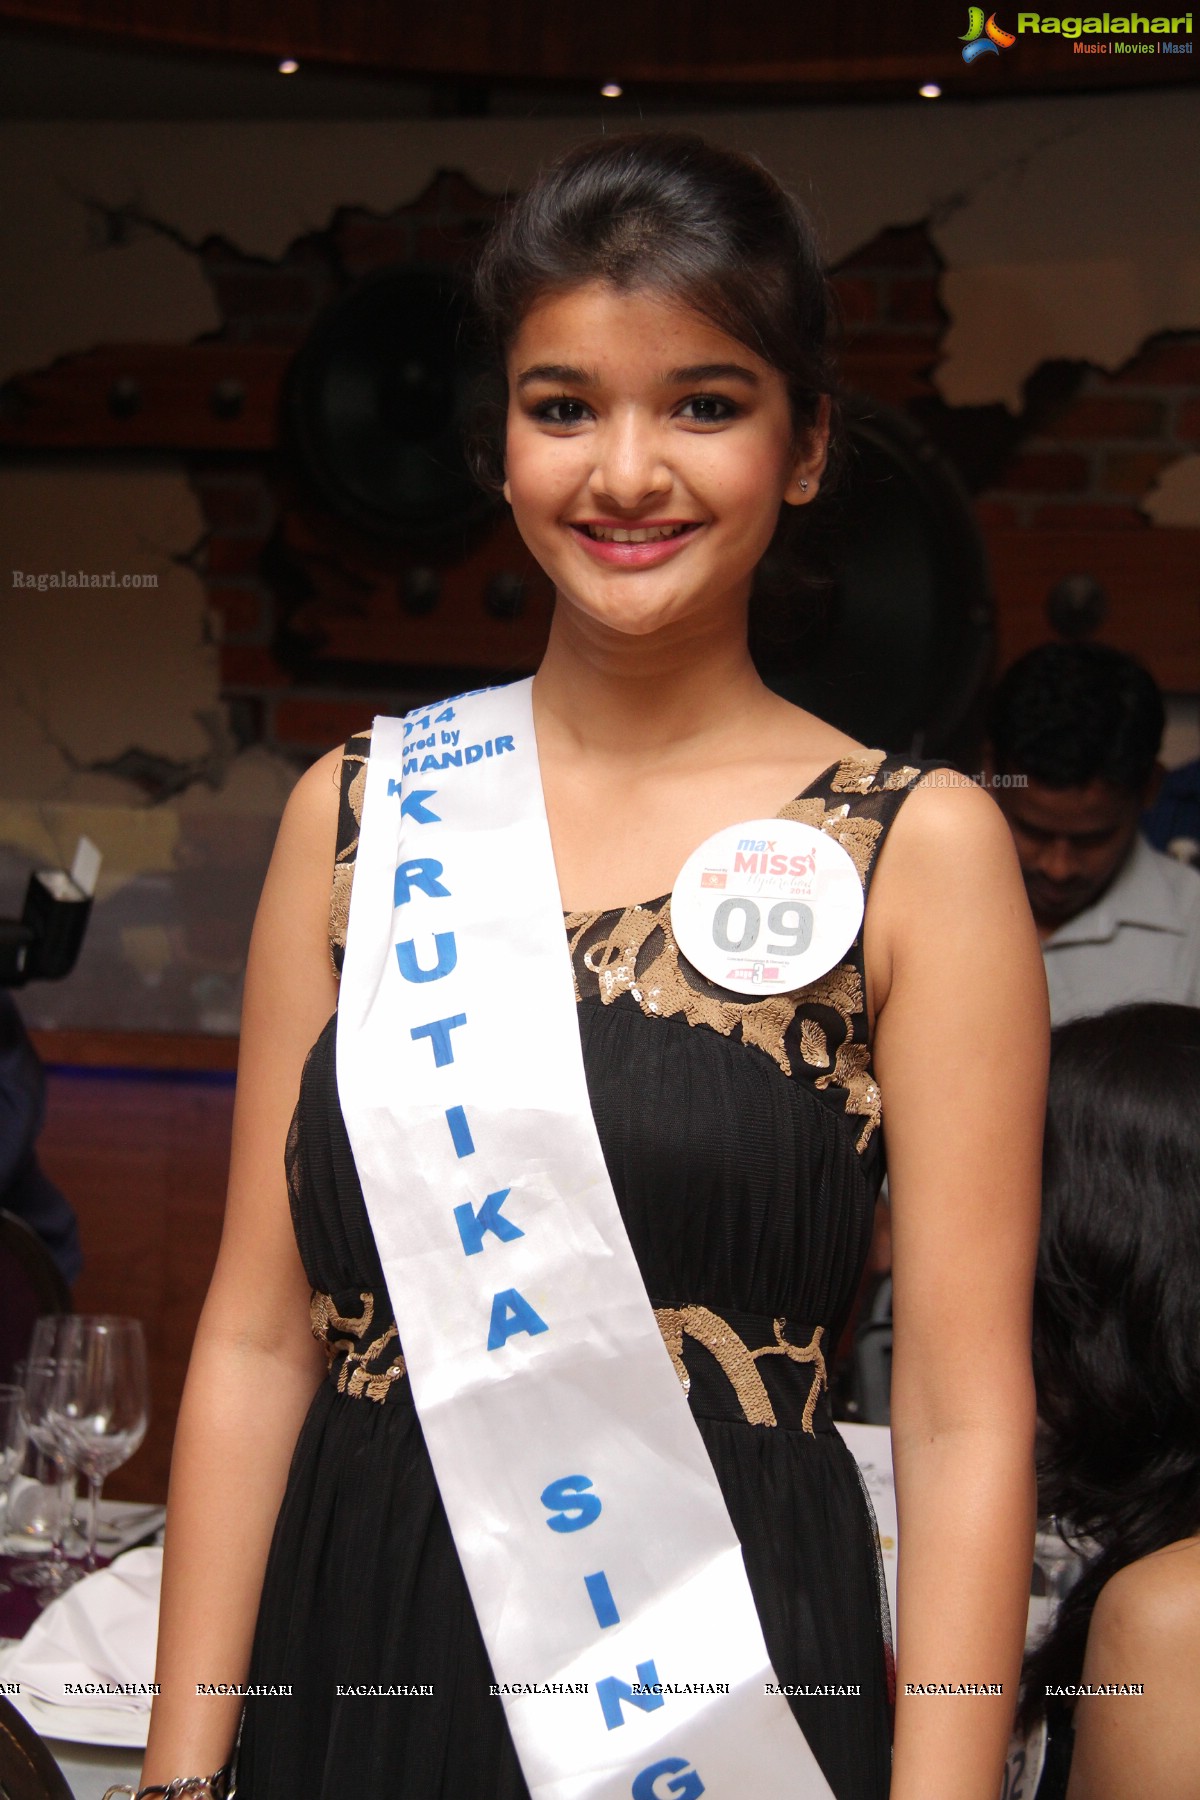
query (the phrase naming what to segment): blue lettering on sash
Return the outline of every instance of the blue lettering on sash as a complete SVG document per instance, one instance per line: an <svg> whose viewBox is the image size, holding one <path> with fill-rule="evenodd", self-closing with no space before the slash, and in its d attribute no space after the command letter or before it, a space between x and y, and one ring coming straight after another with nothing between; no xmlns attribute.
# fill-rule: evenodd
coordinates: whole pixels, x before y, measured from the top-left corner
<svg viewBox="0 0 1200 1800"><path fill-rule="evenodd" d="M504 1217L500 1211L511 1190L504 1188L488 1195L476 1214L469 1201L454 1207L454 1215L465 1253L470 1256L482 1252L484 1235L490 1231L501 1241L508 1242L524 1236L523 1230Z"/></svg>
<svg viewBox="0 0 1200 1800"><path fill-rule="evenodd" d="M679 1757L668 1757L646 1767L634 1779L631 1791L632 1800L699 1800L706 1790L699 1776L687 1760ZM667 1775L680 1777L664 1786L658 1786L658 1777Z"/></svg>
<svg viewBox="0 0 1200 1800"><path fill-rule="evenodd" d="M415 789L402 796L401 804L401 818L407 817L418 823L441 822L441 817L425 806L424 802L434 797L437 790L425 790ZM415 759L410 763L404 763L403 774L416 773Z"/></svg>
<svg viewBox="0 0 1200 1800"><path fill-rule="evenodd" d="M386 797L389 798L401 794L402 790L401 782L393 778L389 777Z"/></svg>
<svg viewBox="0 0 1200 1800"><path fill-rule="evenodd" d="M466 745L460 757L457 752L455 766L463 759L467 765L472 765L483 759L501 755L506 751L513 751L515 747L514 737L508 735L503 735L493 739L487 739L480 743ZM446 766L444 757L442 766Z"/></svg>
<svg viewBox="0 0 1200 1800"><path fill-rule="evenodd" d="M395 873L393 906L397 908L408 903L414 886L430 897L450 897L450 890L438 879L444 872L442 863L432 858L417 858L399 865Z"/></svg>
<svg viewBox="0 0 1200 1800"><path fill-rule="evenodd" d="M455 749L443 750L440 765L443 769L452 766L462 766L462 751Z"/></svg>
<svg viewBox="0 0 1200 1800"><path fill-rule="evenodd" d="M622 1710L623 1703L632 1704L644 1712L656 1711L665 1704L662 1693L634 1691L634 1687L616 1677L607 1677L597 1681L595 1685L607 1728L611 1730L620 1727L626 1722ZM645 1690L660 1685L655 1663L650 1660L637 1664L637 1686Z"/></svg>
<svg viewBox="0 0 1200 1800"><path fill-rule="evenodd" d="M602 1571L584 1576L584 1583L597 1620L602 1628L607 1628L620 1622L620 1616L611 1592L606 1574Z"/></svg>
<svg viewBox="0 0 1200 1800"><path fill-rule="evenodd" d="M450 1034L453 1030L466 1024L467 1016L460 1014L451 1017L435 1020L410 1029L410 1037L415 1041L427 1036L430 1040L434 1051L435 1067L442 1067L455 1062Z"/></svg>
<svg viewBox="0 0 1200 1800"><path fill-rule="evenodd" d="M414 983L423 983L438 980L449 975L457 965L457 951L455 934L451 932L434 934L434 943L437 955L437 963L431 968L422 968L417 961L414 940L406 940L396 943L395 950L401 974L405 980Z"/></svg>
<svg viewBox="0 0 1200 1800"><path fill-rule="evenodd" d="M413 757L404 760L402 764L402 777L416 773L417 769L417 759Z"/></svg>
<svg viewBox="0 0 1200 1800"><path fill-rule="evenodd" d="M420 764L420 773L440 770L445 765L437 755L431 754L423 757Z"/></svg>
<svg viewBox="0 0 1200 1800"><path fill-rule="evenodd" d="M511 1336L526 1333L532 1336L547 1331L548 1327L529 1303L514 1288L495 1293L493 1301L487 1347L489 1351L503 1347Z"/></svg>
<svg viewBox="0 0 1200 1800"><path fill-rule="evenodd" d="M474 1153L475 1148L463 1106L456 1106L446 1110L445 1115L457 1157L463 1158Z"/></svg>
<svg viewBox="0 0 1200 1800"><path fill-rule="evenodd" d="M560 1478L550 1483L540 1495L540 1502L555 1514L545 1522L549 1528L560 1533L569 1533L585 1528L595 1521L603 1508L599 1497L591 1491L593 1483L586 1475L578 1474Z"/></svg>

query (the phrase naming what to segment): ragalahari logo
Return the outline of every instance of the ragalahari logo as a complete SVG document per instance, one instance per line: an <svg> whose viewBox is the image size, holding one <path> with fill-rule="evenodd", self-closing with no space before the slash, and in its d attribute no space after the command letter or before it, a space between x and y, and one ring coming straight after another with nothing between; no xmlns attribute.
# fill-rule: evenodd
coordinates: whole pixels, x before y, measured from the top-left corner
<svg viewBox="0 0 1200 1800"><path fill-rule="evenodd" d="M982 7L970 6L968 10L969 28L960 40L964 45L962 53L964 61L970 63L985 53L998 54L1000 49L1010 48L1015 43L1015 36L1001 28L997 23L995 13L985 17Z"/></svg>

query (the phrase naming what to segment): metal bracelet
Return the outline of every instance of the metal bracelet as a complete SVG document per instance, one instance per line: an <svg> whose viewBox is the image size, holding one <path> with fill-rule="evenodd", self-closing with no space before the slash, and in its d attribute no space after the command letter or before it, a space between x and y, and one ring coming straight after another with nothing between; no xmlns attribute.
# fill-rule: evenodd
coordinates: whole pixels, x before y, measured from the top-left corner
<svg viewBox="0 0 1200 1800"><path fill-rule="evenodd" d="M125 1796L129 1800L235 1800L236 1789L226 1787L229 1772L228 1767L223 1767L209 1776L191 1776L175 1778L166 1785L152 1784L136 1789L127 1784L118 1784L108 1787L102 1800L115 1800L119 1796Z"/></svg>

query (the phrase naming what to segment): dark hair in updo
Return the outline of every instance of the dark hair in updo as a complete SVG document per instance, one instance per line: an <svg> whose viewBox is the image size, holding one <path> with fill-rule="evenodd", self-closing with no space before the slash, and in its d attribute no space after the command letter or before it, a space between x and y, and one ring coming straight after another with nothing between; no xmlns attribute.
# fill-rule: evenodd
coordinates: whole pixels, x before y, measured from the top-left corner
<svg viewBox="0 0 1200 1800"><path fill-rule="evenodd" d="M757 161L714 146L689 131L641 131L579 145L545 170L492 231L475 271L475 303L493 356L502 361L528 310L545 293L603 280L626 293L642 287L690 307L784 374L798 438L815 420L820 396L836 391L829 342L831 299L809 215ZM483 465L479 474L497 483L497 466Z"/></svg>
<svg viewBox="0 0 1200 1800"><path fill-rule="evenodd" d="M820 398L836 389L830 345L832 303L812 225L803 209L757 161L683 132L649 132L597 139L573 149L541 173L491 233L475 270L475 301L492 363L500 366L530 306L546 293L603 280L624 291L648 290L689 306L779 371L786 379L797 440L814 423ZM503 481L502 433L494 402L473 445L473 466L484 484L497 489Z"/></svg>

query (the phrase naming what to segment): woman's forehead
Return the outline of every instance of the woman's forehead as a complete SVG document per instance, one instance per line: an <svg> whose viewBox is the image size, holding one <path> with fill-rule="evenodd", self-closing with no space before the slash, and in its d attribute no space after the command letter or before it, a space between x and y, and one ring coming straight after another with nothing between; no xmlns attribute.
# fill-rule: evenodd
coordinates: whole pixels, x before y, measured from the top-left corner
<svg viewBox="0 0 1200 1800"><path fill-rule="evenodd" d="M595 281L539 296L524 314L509 354L509 372L517 381L533 367L561 368L600 378L631 369L661 378L701 368L727 368L757 382L776 372L767 363L682 298L647 288L623 289L606 282Z"/></svg>

